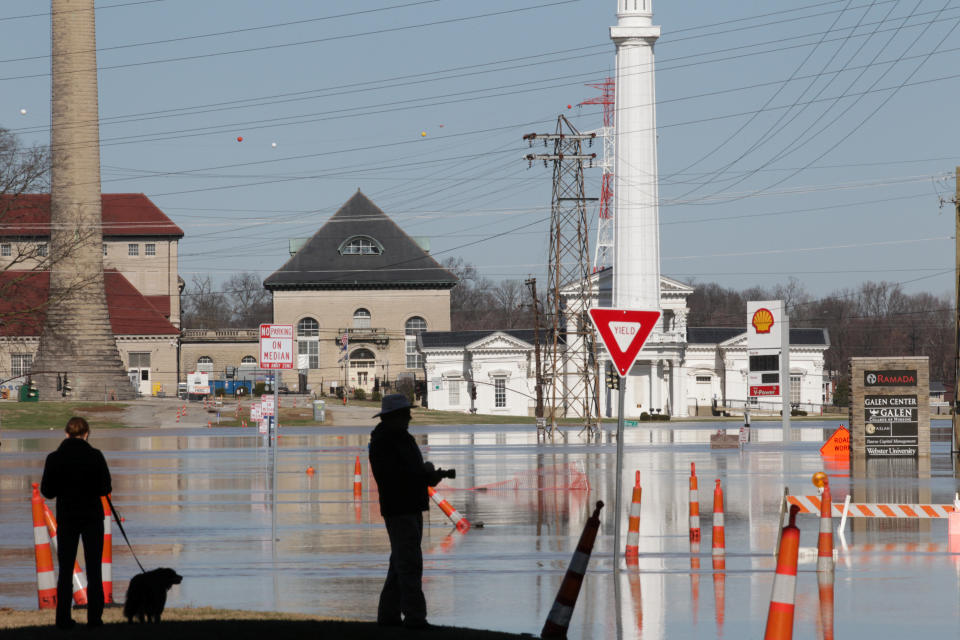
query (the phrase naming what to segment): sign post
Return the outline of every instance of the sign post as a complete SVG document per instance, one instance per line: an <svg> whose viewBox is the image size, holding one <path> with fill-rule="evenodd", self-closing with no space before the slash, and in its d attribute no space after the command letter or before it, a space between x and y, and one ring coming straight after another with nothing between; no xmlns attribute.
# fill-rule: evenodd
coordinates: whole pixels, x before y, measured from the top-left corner
<svg viewBox="0 0 960 640"><path fill-rule="evenodd" d="M294 369L294 358L293 341L294 333L292 325L269 324L260 324L260 368L273 370L273 406L278 407L278 369ZM270 420L271 429L268 438L273 447L279 425L278 412L274 412Z"/></svg>
<svg viewBox="0 0 960 640"><path fill-rule="evenodd" d="M648 337L659 320L661 312L620 309L595 309L589 309L590 318L602 340L607 351L619 374L617 440L616 481L615 506L614 567L615 573L619 573L620 567L617 557L620 547L622 476L623 470L623 446L625 399L625 389L624 380Z"/></svg>

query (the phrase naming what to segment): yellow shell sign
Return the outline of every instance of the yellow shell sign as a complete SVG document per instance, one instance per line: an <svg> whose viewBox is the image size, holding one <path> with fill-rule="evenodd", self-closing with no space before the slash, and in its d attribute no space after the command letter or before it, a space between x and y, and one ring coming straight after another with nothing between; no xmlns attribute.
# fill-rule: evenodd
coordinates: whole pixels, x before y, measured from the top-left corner
<svg viewBox="0 0 960 640"><path fill-rule="evenodd" d="M774 323L774 318L772 312L765 308L760 308L754 313L751 324L755 329L758 334L765 334L770 333L770 330Z"/></svg>

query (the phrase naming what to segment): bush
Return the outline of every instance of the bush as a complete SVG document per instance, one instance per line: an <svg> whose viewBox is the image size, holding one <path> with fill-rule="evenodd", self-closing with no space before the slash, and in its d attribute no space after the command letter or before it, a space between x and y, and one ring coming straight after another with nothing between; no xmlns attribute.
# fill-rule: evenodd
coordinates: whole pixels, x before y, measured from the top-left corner
<svg viewBox="0 0 960 640"><path fill-rule="evenodd" d="M652 414L650 417L651 420L656 421L669 421L671 417L667 414L661 414Z"/></svg>
<svg viewBox="0 0 960 640"><path fill-rule="evenodd" d="M366 396L366 391L362 388L359 387L354 389L354 393L353 395L355 400L365 400Z"/></svg>
<svg viewBox="0 0 960 640"><path fill-rule="evenodd" d="M261 396L265 394L266 384L265 382L256 382L254 386L254 395Z"/></svg>
<svg viewBox="0 0 960 640"><path fill-rule="evenodd" d="M792 410L791 411L791 415L794 416L808 416L807 412L803 410L794 409Z"/></svg>
<svg viewBox="0 0 960 640"><path fill-rule="evenodd" d="M640 421L648 421L652 418L650 414L646 412L642 412L640 415Z"/></svg>
<svg viewBox="0 0 960 640"><path fill-rule="evenodd" d="M376 402L380 402L382 399L382 395L380 391L378 390L374 390L371 394L371 400Z"/></svg>

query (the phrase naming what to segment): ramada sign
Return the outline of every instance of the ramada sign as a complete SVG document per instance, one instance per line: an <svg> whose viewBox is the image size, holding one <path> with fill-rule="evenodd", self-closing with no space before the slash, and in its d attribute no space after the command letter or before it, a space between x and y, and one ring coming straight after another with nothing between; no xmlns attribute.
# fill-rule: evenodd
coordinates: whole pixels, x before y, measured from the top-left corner
<svg viewBox="0 0 960 640"><path fill-rule="evenodd" d="M620 375L625 377L661 315L661 311L645 311L621 309L589 309L589 315Z"/></svg>

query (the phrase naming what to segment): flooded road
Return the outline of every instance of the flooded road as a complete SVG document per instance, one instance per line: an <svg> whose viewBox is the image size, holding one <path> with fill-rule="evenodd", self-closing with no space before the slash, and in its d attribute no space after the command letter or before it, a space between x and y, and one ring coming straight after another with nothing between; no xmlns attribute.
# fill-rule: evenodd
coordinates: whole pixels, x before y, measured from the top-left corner
<svg viewBox="0 0 960 640"><path fill-rule="evenodd" d="M624 541L635 471L640 470L643 488L638 566L625 565L622 549L613 554L616 444L609 429L590 441L576 429L564 430L544 442L532 426L449 426L411 429L429 461L457 470L457 479L443 481L438 492L476 526L461 535L434 505L425 517L425 591L432 623L539 634L590 511L597 500L605 501L599 534L570 627L571 638L757 638L763 634L774 571L780 498L786 485L792 494L813 495L811 475L825 467L817 449L839 422L795 422L790 444L781 443L778 424L756 423L746 449L710 449L710 433L737 424L683 423L626 429L622 504ZM272 492L272 453L252 429L152 429L94 430L90 443L104 451L113 472L114 501L144 567L173 566L185 579L170 592L168 604L290 611L373 620L389 549L365 455L370 428L283 428L276 459L277 492ZM960 549L948 549L946 521L854 520L846 525L847 552L840 550L834 589L833 633L838 638L956 638L960 627ZM34 608L36 597L29 484L40 480L44 456L58 445L62 432L4 432L0 459L0 607ZM852 492L854 502L950 503L958 487L945 422L933 422L933 456L927 461L873 461L853 469L840 465L826 466L835 502ZM814 562L801 560L797 584L795 638L824 637L830 611L821 611ZM714 480L720 478L725 493L726 561L715 570L711 557L711 514ZM688 535L688 480L692 461L698 472L702 538L699 554L691 557ZM137 566L114 525L114 577L118 600ZM801 547L816 547L818 518L800 515ZM358 502L353 497L354 461L361 456L364 493ZM615 589L614 561L621 565L619 589Z"/></svg>

